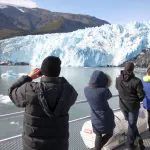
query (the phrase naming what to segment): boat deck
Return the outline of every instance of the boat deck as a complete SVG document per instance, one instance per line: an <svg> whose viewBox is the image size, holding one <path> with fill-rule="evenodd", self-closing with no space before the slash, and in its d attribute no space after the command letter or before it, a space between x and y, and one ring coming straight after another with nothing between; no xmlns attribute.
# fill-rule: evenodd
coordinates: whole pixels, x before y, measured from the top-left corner
<svg viewBox="0 0 150 150"><path fill-rule="evenodd" d="M90 116L86 116L81 118L80 118L70 121L69 120L70 130L69 146L69 150L87 150L87 149L81 137L80 132L84 123L89 120L90 120ZM23 149L22 144L21 131L20 134L16 133L18 135L10 137L4 139L0 139L0 150L21 150ZM141 134L144 141L145 149L146 150L150 150L150 133L147 131L142 134ZM9 117L12 118L18 116L22 117L23 111L15 113L4 115L0 115L0 119L1 123L3 118L9 119ZM113 149L114 150L128 150L128 148L126 146L126 141L125 143L116 148ZM121 109L115 109L114 112L115 112ZM125 133L124 135L124 139L126 139ZM77 102L79 103L83 103L82 100L81 102ZM105 148L104 150L109 150ZM113 150L112 149L108 149L111 150ZM122 127L121 124L120 126ZM117 114L116 115L117 117ZM21 129L22 131L22 128Z"/></svg>
<svg viewBox="0 0 150 150"><path fill-rule="evenodd" d="M150 132L148 131L145 132L141 135L144 141L145 149L146 150L150 150ZM113 149L116 150L128 150L127 145L126 147L126 143L124 144L123 144L117 148ZM138 150L139 150L139 148L135 149Z"/></svg>
<svg viewBox="0 0 150 150"><path fill-rule="evenodd" d="M72 122L70 122L70 131L71 131L69 143L69 150L88 150L84 144L81 138L80 133L81 132L79 132L83 124L83 123L87 118L85 118L83 122L83 119L82 122L80 119L80 123L76 120ZM22 142L21 135L17 135L17 136L12 137L2 140L0 140L0 150L22 150ZM144 149L146 150L150 150L150 133L147 131L142 134L141 134L144 141L144 144L146 148ZM123 144L118 147L113 149L114 150L128 150L127 146L126 148L126 143ZM139 150L138 148L135 150ZM105 149L103 150L108 150L106 149Z"/></svg>

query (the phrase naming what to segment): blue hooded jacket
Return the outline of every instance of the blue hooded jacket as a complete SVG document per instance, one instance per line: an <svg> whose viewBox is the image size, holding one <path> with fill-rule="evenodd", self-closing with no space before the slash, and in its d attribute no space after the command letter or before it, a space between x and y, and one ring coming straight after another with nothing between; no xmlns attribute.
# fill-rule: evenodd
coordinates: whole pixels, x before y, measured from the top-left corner
<svg viewBox="0 0 150 150"><path fill-rule="evenodd" d="M145 93L145 97L143 101L143 107L148 110L150 110L150 76L147 75L143 77L143 85Z"/></svg>
<svg viewBox="0 0 150 150"><path fill-rule="evenodd" d="M93 127L95 133L101 133L99 134L108 133L112 133L115 126L114 117L114 115L112 109L110 108L107 100L111 98L112 96L111 92L110 91L106 86L108 83L108 78L106 74L101 71L95 70L97 71L94 71L91 77L89 84L91 86L85 87L84 91L85 95L85 96L91 108L91 119Z"/></svg>

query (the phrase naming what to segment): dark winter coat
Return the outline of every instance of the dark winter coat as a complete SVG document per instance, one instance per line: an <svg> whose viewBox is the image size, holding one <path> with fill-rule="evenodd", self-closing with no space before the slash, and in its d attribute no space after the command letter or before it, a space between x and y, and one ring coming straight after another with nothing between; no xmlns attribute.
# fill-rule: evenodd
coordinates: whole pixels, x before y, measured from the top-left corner
<svg viewBox="0 0 150 150"><path fill-rule="evenodd" d="M147 75L143 77L143 84L145 93L145 97L143 101L143 105L145 109L150 110L150 76Z"/></svg>
<svg viewBox="0 0 150 150"><path fill-rule="evenodd" d="M143 101L145 94L145 92L144 92L142 83L140 79L136 77L135 76L133 73L130 73L126 71L121 71L121 72L120 76L116 78L116 87L119 93L120 103L120 108L124 111L130 112L136 109L139 109L140 107L140 102Z"/></svg>
<svg viewBox="0 0 150 150"><path fill-rule="evenodd" d="M107 80L105 75L100 71L96 71L98 72L94 72L93 76L91 77L89 85L96 86L94 87L90 87L92 86L87 87L86 86L84 90L85 96L91 108L91 119L93 127L93 129L96 134L101 133L99 134L108 133L112 133L115 126L114 117L114 115L112 109L109 107L108 100L109 99L113 96L112 95L109 89L105 87L107 83Z"/></svg>
<svg viewBox="0 0 150 150"><path fill-rule="evenodd" d="M27 76L22 76L17 82L13 84L9 90L9 95L12 101L16 106L21 107L25 107L24 121L23 130L23 146L24 150L68 150L69 127L68 123L69 119L68 112L70 108L74 103L77 97L77 94L73 87L62 77L54 78L46 77L42 77L40 83L36 82L31 82L31 78Z"/></svg>

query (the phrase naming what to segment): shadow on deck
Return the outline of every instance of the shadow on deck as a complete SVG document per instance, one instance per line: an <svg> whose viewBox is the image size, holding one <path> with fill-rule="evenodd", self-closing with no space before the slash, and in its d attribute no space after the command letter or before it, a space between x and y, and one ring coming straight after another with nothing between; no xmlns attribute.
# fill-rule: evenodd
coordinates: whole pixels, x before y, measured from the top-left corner
<svg viewBox="0 0 150 150"><path fill-rule="evenodd" d="M83 122L80 122L80 126L79 123L77 126L76 121L74 122L69 123L71 124L71 128L70 129L71 131L69 143L70 143L69 150L88 150L85 146L81 138L79 132L79 128L80 130L83 124ZM17 135L19 136L14 137L11 139L7 139L6 141L0 142L0 150L22 150L22 142L21 135ZM142 139L143 137L145 148L146 146L145 150L150 150L150 133L147 131L142 134ZM126 148L126 143L125 143L120 146L112 150L128 150L127 146ZM139 150L138 148L135 150Z"/></svg>
<svg viewBox="0 0 150 150"><path fill-rule="evenodd" d="M144 141L145 149L146 150L150 150L150 132L149 131L145 131L145 132L141 134L142 137ZM126 143L123 144L117 148L113 149L116 150L128 150L127 145L126 147ZM136 150L140 150L138 147Z"/></svg>

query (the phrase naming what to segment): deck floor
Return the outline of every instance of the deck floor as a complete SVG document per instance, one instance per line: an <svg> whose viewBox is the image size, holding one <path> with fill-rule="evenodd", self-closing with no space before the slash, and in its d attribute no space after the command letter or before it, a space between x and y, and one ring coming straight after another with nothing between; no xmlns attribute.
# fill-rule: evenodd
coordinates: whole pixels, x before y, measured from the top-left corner
<svg viewBox="0 0 150 150"><path fill-rule="evenodd" d="M145 150L150 150L150 132L148 131L147 131L143 133L142 135L143 141L144 139ZM127 146L125 145L127 144L124 144L122 145L117 148L114 149L116 150L128 150ZM136 150L140 150L138 147Z"/></svg>

